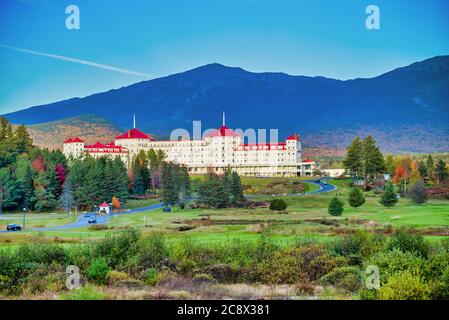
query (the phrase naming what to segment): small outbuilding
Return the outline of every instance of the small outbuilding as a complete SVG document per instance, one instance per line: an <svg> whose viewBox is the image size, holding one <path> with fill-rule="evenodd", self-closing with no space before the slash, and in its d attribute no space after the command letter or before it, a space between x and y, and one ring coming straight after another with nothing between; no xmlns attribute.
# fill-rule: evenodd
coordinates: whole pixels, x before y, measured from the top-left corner
<svg viewBox="0 0 449 320"><path fill-rule="evenodd" d="M109 214L110 212L110 207L108 203L104 202L103 203L99 205L99 214Z"/></svg>

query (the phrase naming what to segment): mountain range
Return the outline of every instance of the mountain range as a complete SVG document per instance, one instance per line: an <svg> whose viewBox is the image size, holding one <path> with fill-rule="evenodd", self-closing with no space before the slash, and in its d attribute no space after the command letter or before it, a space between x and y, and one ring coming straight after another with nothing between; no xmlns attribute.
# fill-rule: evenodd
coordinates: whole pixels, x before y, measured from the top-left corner
<svg viewBox="0 0 449 320"><path fill-rule="evenodd" d="M13 123L31 125L91 114L107 119L113 127L124 129L132 126L132 114L136 113L138 129L161 136L168 135L172 129L184 128L192 132L192 120L201 120L203 130L221 125L221 111L226 111L227 125L232 128L279 129L279 135L281 139L295 132L301 133L304 143L310 145L343 148L357 135L373 134L383 150L395 152L436 152L449 151L449 56L438 56L390 71L377 77L342 80L319 77L294 76L283 73L254 73L235 67L229 67L214 63L203 66L181 73L146 81L81 98L74 98L45 105L35 106L4 115Z"/></svg>

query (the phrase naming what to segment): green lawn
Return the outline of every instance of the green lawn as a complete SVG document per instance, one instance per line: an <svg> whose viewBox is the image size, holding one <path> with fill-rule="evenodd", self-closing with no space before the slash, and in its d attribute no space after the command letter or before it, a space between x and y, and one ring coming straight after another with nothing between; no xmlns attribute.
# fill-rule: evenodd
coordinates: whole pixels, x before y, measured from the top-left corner
<svg viewBox="0 0 449 320"><path fill-rule="evenodd" d="M264 208L250 209L238 208L214 210L196 209L183 209L176 208L170 213L165 213L160 209L141 213L121 215L111 220L107 225L108 229L96 231L88 227L78 229L47 232L43 233L51 239L55 237L75 241L82 241L105 237L108 233L121 231L128 227L137 227L144 233L153 232L161 232L173 239L185 236L195 236L200 241L226 241L233 238L250 239L257 239L262 231L271 233L278 241L291 241L299 237L310 237L324 241L330 240L346 230L353 229L373 228L366 223L370 222L380 228L386 225L401 226L412 226L418 228L440 228L449 226L449 201L439 200L431 200L424 205L415 205L408 199L400 199L397 205L392 208L385 208L378 202L380 197L371 192L366 194L366 202L361 208L351 208L347 203L347 181L335 180L330 182L338 186L338 190L329 193L305 196L280 196L288 203L287 214L279 214ZM60 214L56 215L30 215L26 226L48 226L64 224L73 221L75 217ZM328 203L337 193L345 203L345 211L341 217L332 217L327 212ZM21 239L32 236L31 232L0 234L0 244L11 244L16 237ZM138 207L160 202L151 198L150 200L129 200L128 207ZM195 229L180 232L179 227L187 227L195 224ZM272 200L273 196L256 196L257 200ZM262 181L266 178L251 178L244 181ZM338 225L328 225L330 220L335 220ZM1 221L2 224L13 222L22 223L21 221ZM262 184L272 180L280 180L267 178Z"/></svg>

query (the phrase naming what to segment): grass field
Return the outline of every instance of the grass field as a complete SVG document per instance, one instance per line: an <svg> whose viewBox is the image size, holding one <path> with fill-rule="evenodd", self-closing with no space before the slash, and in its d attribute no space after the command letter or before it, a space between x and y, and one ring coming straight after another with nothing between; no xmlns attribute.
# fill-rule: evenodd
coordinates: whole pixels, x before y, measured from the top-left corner
<svg viewBox="0 0 449 320"><path fill-rule="evenodd" d="M183 209L176 208L170 213L164 213L160 210L118 216L108 221L106 230L94 230L90 227L57 231L48 231L41 233L51 240L75 242L101 238L112 232L118 232L129 227L139 228L143 233L160 232L173 239L185 236L194 236L200 241L225 241L232 238L257 239L261 232L270 232L276 240L288 242L299 237L310 237L325 241L330 240L334 237L360 229L381 230L388 226L406 226L418 228L427 237L439 237L449 224L449 201L441 200L431 200L424 205L413 204L409 199L401 199L395 207L389 209L379 204L379 195L370 192L366 193L366 203L360 208L352 208L347 203L348 181L342 180L329 181L339 187L336 191L317 195L297 196L276 196L284 199L288 203L287 214L280 214L264 208L249 209L238 208L214 210L196 209ZM36 227L60 225L72 222L76 216L63 214L27 214L27 227ZM262 190L265 186L282 185L287 188L293 185L294 179L259 178L243 179L243 183ZM30 240L36 232L24 232L18 233L0 233L0 245L11 245ZM345 211L341 217L332 217L326 212L330 199L337 194L345 203ZM130 208L141 207L159 202L158 198L145 200L130 200L127 205ZM250 198L260 201L270 201L274 196L259 194ZM10 223L23 223L19 220L12 220L1 220L1 226ZM7 216L21 218L19 214Z"/></svg>

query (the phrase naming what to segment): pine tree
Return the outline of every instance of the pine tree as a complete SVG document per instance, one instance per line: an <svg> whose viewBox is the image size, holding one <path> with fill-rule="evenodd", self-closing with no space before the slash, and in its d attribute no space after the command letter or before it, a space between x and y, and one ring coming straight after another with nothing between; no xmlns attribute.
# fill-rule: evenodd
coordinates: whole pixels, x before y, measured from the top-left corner
<svg viewBox="0 0 449 320"><path fill-rule="evenodd" d="M20 185L14 177L10 172L9 168L0 168L0 190L1 194L0 201L1 199L0 207L3 209L15 209L19 206L21 199L21 194Z"/></svg>
<svg viewBox="0 0 449 320"><path fill-rule="evenodd" d="M237 172L233 171L231 177L231 191L232 201L234 204L239 203L245 202L245 198L243 192L243 188L242 186L240 177Z"/></svg>
<svg viewBox="0 0 449 320"><path fill-rule="evenodd" d="M174 205L179 202L179 191L176 179L177 179L175 171L176 170L174 165L170 163L164 163L162 173L162 193L161 197L163 202L165 206Z"/></svg>
<svg viewBox="0 0 449 320"><path fill-rule="evenodd" d="M28 152L32 149L33 145L33 141L30 136L27 129L24 125L19 125L16 129L14 135L16 141L17 147L17 151L19 154L23 153Z"/></svg>
<svg viewBox="0 0 449 320"><path fill-rule="evenodd" d="M348 201L351 207L357 208L364 204L365 202L365 198L363 192L358 188L352 188L349 193L349 197Z"/></svg>
<svg viewBox="0 0 449 320"><path fill-rule="evenodd" d="M363 144L360 138L356 137L352 142L350 146L348 147L346 156L343 162L344 167L352 177L356 179L363 174Z"/></svg>
<svg viewBox="0 0 449 320"><path fill-rule="evenodd" d="M435 170L435 175L437 179L438 184L442 184L446 183L449 177L448 169L445 162L441 159L437 164Z"/></svg>
<svg viewBox="0 0 449 320"><path fill-rule="evenodd" d="M141 169L138 161L134 161L133 172L133 194L139 195L143 195L145 193L145 189L144 182Z"/></svg>
<svg viewBox="0 0 449 320"><path fill-rule="evenodd" d="M394 190L394 187L391 181L389 182L388 182L381 197L380 202L383 205L389 208L395 205L398 201L398 197Z"/></svg>
<svg viewBox="0 0 449 320"><path fill-rule="evenodd" d="M113 195L117 197L123 203L125 202L128 196L128 191L129 179L125 165L118 156L112 161L112 168L113 176L112 185Z"/></svg>
<svg viewBox="0 0 449 320"><path fill-rule="evenodd" d="M330 202L328 208L328 212L329 214L335 216L341 216L344 210L344 203L336 197L334 197Z"/></svg>
<svg viewBox="0 0 449 320"><path fill-rule="evenodd" d="M417 165L417 170L419 174L419 177L424 181L428 176L428 172L427 167L423 161L419 161Z"/></svg>
<svg viewBox="0 0 449 320"><path fill-rule="evenodd" d="M21 206L24 208L31 209L33 208L34 191L34 176L32 167L30 162L28 158L22 157L18 157L16 164L15 176L19 184L21 190L22 196Z"/></svg>
<svg viewBox="0 0 449 320"><path fill-rule="evenodd" d="M59 200L60 200L60 205L63 210L67 212L71 210L75 207L75 203L73 187L71 181L68 179L66 179L63 186L63 190Z"/></svg>
<svg viewBox="0 0 449 320"><path fill-rule="evenodd" d="M435 170L435 166L434 161L431 155L429 154L427 158L426 163L427 172L429 179L433 181L434 179Z"/></svg>
<svg viewBox="0 0 449 320"><path fill-rule="evenodd" d="M382 154L376 144L376 141L369 134L363 141L363 163L364 161L363 169L364 167L365 184L367 183L369 178L383 172L385 169L385 162Z"/></svg>

